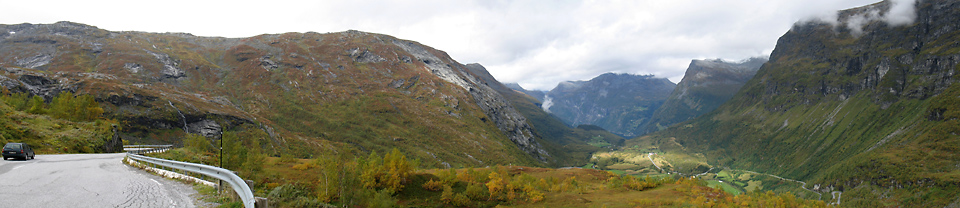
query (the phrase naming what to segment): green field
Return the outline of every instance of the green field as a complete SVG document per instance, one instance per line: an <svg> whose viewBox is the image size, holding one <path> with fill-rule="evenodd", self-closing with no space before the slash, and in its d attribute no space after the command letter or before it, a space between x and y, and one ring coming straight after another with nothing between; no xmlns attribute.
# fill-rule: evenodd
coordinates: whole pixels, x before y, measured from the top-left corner
<svg viewBox="0 0 960 208"><path fill-rule="evenodd" d="M742 194L742 191L736 187L732 186L728 181L721 182L717 180L707 180L706 182L709 187L722 189L724 191L731 194L738 195Z"/></svg>

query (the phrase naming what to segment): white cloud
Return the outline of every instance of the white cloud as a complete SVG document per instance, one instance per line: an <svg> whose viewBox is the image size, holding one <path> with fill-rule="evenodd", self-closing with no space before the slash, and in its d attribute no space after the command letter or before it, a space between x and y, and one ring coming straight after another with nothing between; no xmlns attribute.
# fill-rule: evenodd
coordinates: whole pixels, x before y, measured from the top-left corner
<svg viewBox="0 0 960 208"><path fill-rule="evenodd" d="M864 13L854 15L850 17L846 20L846 27L851 30L851 34L857 37L861 36L863 32L863 26L870 22L874 21L880 17L879 11L875 10L871 10Z"/></svg>
<svg viewBox="0 0 960 208"><path fill-rule="evenodd" d="M915 5L916 7L917 0L891 0L891 7L889 11L884 15L883 21L887 22L890 26L899 26L912 24L916 18Z"/></svg>
<svg viewBox="0 0 960 208"><path fill-rule="evenodd" d="M860 12L847 17L838 17L838 14L835 12L817 15L808 21L812 20L829 23L835 27L842 25L849 29L852 36L861 36L863 32L863 27L871 22L882 21L891 27L903 26L913 24L917 16L916 14L915 7L918 0L889 0L889 6L887 11L881 11L876 7L860 11Z"/></svg>
<svg viewBox="0 0 960 208"><path fill-rule="evenodd" d="M1 24L32 23L49 23L64 20L88 24L111 30L132 30L154 32L185 32L205 36L246 37L264 33L301 32L334 32L352 29L385 34L416 41L447 52L455 59L463 63L481 62L498 79L504 82L518 82L528 89L550 89L559 82L569 80L586 80L606 72L650 74L679 81L691 59L716 58L736 60L769 54L780 36L799 20L816 16L829 16L837 10L870 4L878 0L785 0L779 1L757 0L613 0L609 1L589 0L574 1L422 0L417 1L395 0L380 1L364 0L301 1L295 0L261 1L225 1L221 2L176 0L160 1L85 1L51 0L15 1L0 0L0 4L10 9L0 15ZM886 19L891 24L901 24L909 14L903 5L911 5L909 0L898 0Z"/></svg>

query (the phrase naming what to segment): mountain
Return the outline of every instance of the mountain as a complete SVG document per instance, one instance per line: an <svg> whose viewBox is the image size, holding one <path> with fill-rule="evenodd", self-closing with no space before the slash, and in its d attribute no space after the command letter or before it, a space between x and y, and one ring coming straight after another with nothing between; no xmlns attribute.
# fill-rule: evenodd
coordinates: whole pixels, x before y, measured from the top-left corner
<svg viewBox="0 0 960 208"><path fill-rule="evenodd" d="M693 60L687 69L683 78L661 107L655 111L646 127L646 133L661 130L671 125L691 119L715 109L728 100L755 74L762 64L766 62L767 58L751 58L736 63L726 62L720 59L712 60Z"/></svg>
<svg viewBox="0 0 960 208"><path fill-rule="evenodd" d="M53 24L0 25L0 84L14 92L24 92L49 98L65 92L94 96L102 105L104 116L120 123L119 137L134 143L178 143L189 134L197 134L215 140L226 134L242 136L244 145L261 147L273 155L293 155L304 159L325 151L346 151L364 155L374 151L382 153L396 147L409 157L420 159L424 166L482 166L494 164L520 164L543 166L554 160L538 141L526 120L505 98L443 52L415 42L384 35L355 31L331 33L297 33L269 34L246 38L199 37L184 33L116 32L76 23L60 22Z"/></svg>
<svg viewBox="0 0 960 208"><path fill-rule="evenodd" d="M522 93L530 96L536 99L540 102L543 102L544 96L545 98L546 93L545 91L535 90L527 90L525 89L517 83L505 83L506 86L511 89Z"/></svg>
<svg viewBox="0 0 960 208"><path fill-rule="evenodd" d="M484 83L504 96L527 120L532 127L536 138L542 139L540 144L557 159L554 163L560 166L581 166L587 163L592 153L604 148L610 148L622 145L625 139L596 126L588 125L581 125L575 128L568 126L555 116L541 109L542 103L537 99L524 92L541 92L539 91L527 91L516 84L503 84L496 80L482 65L474 63L465 65L467 69L481 79Z"/></svg>
<svg viewBox="0 0 960 208"><path fill-rule="evenodd" d="M701 155L711 166L755 171L806 182L805 188L817 192L825 200L855 207L939 207L960 205L960 133L960 60L960 0L925 0L918 2L913 13L904 13L904 8L887 1L838 12L838 20L799 22L779 39L770 59L729 101L707 114L645 137L635 139L627 142L644 141L658 145L661 151ZM899 14L916 15L913 22L903 22Z"/></svg>
<svg viewBox="0 0 960 208"><path fill-rule="evenodd" d="M641 75L606 73L587 81L568 81L559 83L557 87L546 93L544 100L544 108L571 126L586 124L596 125L616 134L628 137L640 135L656 109L660 107L677 85L664 78L657 78L650 75Z"/></svg>

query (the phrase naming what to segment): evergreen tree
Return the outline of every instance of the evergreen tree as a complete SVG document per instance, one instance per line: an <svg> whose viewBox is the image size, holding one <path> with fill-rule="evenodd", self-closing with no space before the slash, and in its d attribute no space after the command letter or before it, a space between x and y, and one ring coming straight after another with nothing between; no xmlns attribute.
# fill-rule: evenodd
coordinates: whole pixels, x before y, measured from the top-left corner
<svg viewBox="0 0 960 208"><path fill-rule="evenodd" d="M220 158L223 158L223 168L233 170L238 170L242 167L243 162L247 160L247 149L243 147L241 142L236 134L229 132L222 134L221 139L223 139L223 148L222 152L224 155Z"/></svg>
<svg viewBox="0 0 960 208"><path fill-rule="evenodd" d="M8 95L9 91L8 92L4 87L1 92L3 101L9 106L16 110L20 111L24 111L28 109L29 105L28 106L30 99L29 94L20 92L14 93Z"/></svg>

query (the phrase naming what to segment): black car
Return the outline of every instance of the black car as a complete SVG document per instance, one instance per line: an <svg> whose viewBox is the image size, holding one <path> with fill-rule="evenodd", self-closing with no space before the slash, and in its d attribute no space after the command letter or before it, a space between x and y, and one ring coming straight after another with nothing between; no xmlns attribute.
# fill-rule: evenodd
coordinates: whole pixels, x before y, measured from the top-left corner
<svg viewBox="0 0 960 208"><path fill-rule="evenodd" d="M2 153L3 159L6 160L9 158L21 158L25 160L28 159L34 159L35 154L31 147L27 144L23 143L7 143L3 148Z"/></svg>

